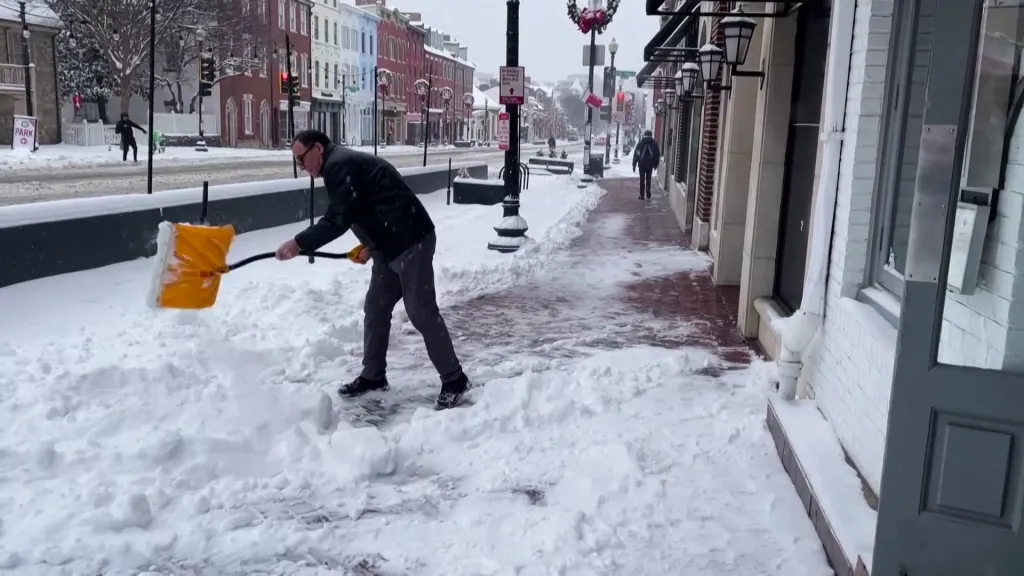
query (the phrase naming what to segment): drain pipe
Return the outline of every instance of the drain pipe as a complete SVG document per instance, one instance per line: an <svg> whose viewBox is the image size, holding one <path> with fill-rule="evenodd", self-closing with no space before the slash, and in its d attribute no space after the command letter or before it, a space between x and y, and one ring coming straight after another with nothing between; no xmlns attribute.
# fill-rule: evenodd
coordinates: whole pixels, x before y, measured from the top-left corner
<svg viewBox="0 0 1024 576"><path fill-rule="evenodd" d="M780 354L777 365L780 380L779 393L784 400L795 399L803 367L802 356L822 327L833 230L837 200L841 152L843 144L847 94L851 67L851 54L857 1L833 1L827 67L828 73L820 138L823 143L821 169L813 207L813 219L800 308L790 317L782 321Z"/></svg>

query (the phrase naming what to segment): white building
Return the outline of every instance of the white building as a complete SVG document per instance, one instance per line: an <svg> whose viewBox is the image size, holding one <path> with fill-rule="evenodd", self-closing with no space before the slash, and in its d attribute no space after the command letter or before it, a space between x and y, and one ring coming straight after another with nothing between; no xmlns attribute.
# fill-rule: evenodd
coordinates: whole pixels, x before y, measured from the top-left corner
<svg viewBox="0 0 1024 576"><path fill-rule="evenodd" d="M334 141L341 141L343 137L341 120L343 104L340 70L342 51L341 45L344 38L337 6L330 3L337 0L315 2L312 11L312 50L313 54L312 71L312 118L314 127L324 132Z"/></svg>
<svg viewBox="0 0 1024 576"><path fill-rule="evenodd" d="M498 113L504 109L498 102L496 88L493 97L475 87L471 90L474 96L473 111L470 129L470 139L482 143L491 142L497 133L497 121Z"/></svg>
<svg viewBox="0 0 1024 576"><path fill-rule="evenodd" d="M352 145L360 145L368 137L364 132L364 124L361 111L365 107L360 96L361 92L361 80L363 73L360 64L360 56L363 51L369 49L369 43L364 30L365 25L363 21L368 17L368 13L344 0L338 3L338 15L340 20L341 38L340 45L339 82L345 86L344 99L344 114L343 129L346 142Z"/></svg>

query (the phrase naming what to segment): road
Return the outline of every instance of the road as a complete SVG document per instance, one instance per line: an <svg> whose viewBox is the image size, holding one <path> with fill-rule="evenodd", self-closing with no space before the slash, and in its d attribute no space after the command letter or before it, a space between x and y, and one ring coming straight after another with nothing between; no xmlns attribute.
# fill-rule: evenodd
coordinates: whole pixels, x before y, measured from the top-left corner
<svg viewBox="0 0 1024 576"><path fill-rule="evenodd" d="M137 166L104 166L87 169L64 169L47 172L14 172L0 176L0 206L73 198L115 195L145 192L146 185L146 166L141 164ZM184 162L154 167L154 191L169 190L201 186L204 179L212 185L260 181L293 177L291 160L281 159L255 159L231 163L213 162L191 164ZM482 152L478 149L450 149L428 153L428 164L443 165L451 158L453 162L476 161L500 163L504 153L496 150ZM388 155L387 159L397 167L422 166L422 153ZM521 151L524 157L536 150L538 146L524 144Z"/></svg>

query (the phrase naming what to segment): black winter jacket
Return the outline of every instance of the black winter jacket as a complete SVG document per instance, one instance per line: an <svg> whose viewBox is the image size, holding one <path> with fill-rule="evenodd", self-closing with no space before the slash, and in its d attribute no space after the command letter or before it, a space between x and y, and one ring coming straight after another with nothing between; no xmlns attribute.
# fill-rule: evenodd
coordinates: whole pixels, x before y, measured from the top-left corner
<svg viewBox="0 0 1024 576"><path fill-rule="evenodd" d="M638 143L634 151L633 158L633 165L634 169L639 165L640 169L645 170L651 170L658 167L660 160L660 149L653 137L648 136L644 136Z"/></svg>
<svg viewBox="0 0 1024 576"><path fill-rule="evenodd" d="M115 134L121 137L122 142L127 142L135 140L133 129L136 129L146 133L145 129L144 129L133 121L129 119L127 120L119 120L115 126Z"/></svg>
<svg viewBox="0 0 1024 576"><path fill-rule="evenodd" d="M377 261L389 262L434 232L434 225L425 208L404 180L398 170L383 158L331 143L325 150L322 176L329 198L328 209L322 218L294 238L303 252L316 250L343 235L350 229Z"/></svg>

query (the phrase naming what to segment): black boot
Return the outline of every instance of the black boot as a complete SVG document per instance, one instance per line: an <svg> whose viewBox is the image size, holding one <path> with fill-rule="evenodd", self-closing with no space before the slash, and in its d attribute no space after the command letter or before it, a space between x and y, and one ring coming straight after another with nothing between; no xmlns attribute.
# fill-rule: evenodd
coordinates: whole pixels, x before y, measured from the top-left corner
<svg viewBox="0 0 1024 576"><path fill-rule="evenodd" d="M361 376L356 378L352 383L340 386L338 390L338 394L343 397L353 397L360 396L369 392L378 391L383 392L389 390L389 384L386 377L376 380L371 380Z"/></svg>
<svg viewBox="0 0 1024 576"><path fill-rule="evenodd" d="M464 394L469 388L469 381L467 376L462 372L457 379L442 384L441 390L436 399L435 406L436 410L442 410L456 407L460 402Z"/></svg>

